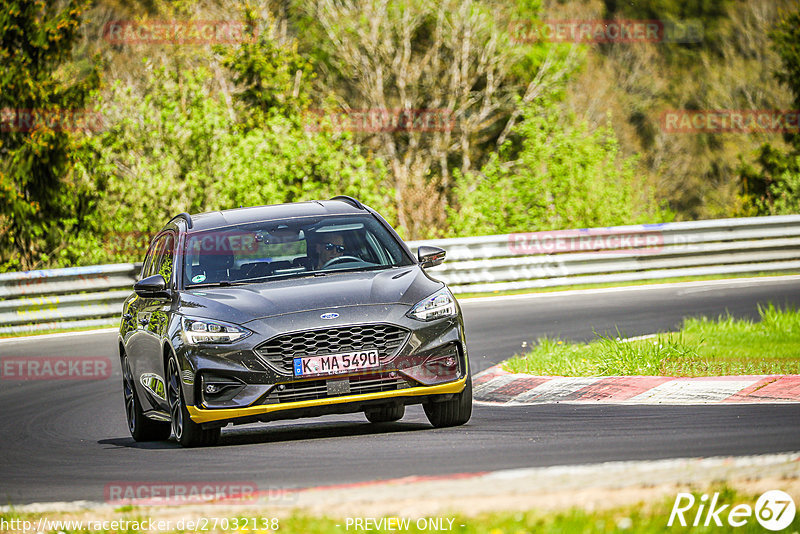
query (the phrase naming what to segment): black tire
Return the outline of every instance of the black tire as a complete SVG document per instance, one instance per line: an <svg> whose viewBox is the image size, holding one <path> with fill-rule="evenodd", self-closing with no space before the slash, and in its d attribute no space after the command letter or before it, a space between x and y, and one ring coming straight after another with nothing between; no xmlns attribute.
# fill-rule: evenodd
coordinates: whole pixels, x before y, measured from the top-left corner
<svg viewBox="0 0 800 534"><path fill-rule="evenodd" d="M472 383L471 376L468 376L464 390L461 393L457 394L450 400L442 402L431 402L423 404L424 411L429 421L436 428L456 426L465 424L470 419L472 411Z"/></svg>
<svg viewBox="0 0 800 534"><path fill-rule="evenodd" d="M365 411L365 415L369 422L374 423L382 423L398 421L404 416L405 410L405 406L401 404L391 404L382 406Z"/></svg>
<svg viewBox="0 0 800 534"><path fill-rule="evenodd" d="M125 408L129 431L134 440L138 442L157 441L163 441L169 439L171 431L170 423L166 422L151 420L144 415L136 390L133 375L127 355L124 355L121 363L123 378L123 396L125 404Z"/></svg>
<svg viewBox="0 0 800 534"><path fill-rule="evenodd" d="M167 380L167 395L170 408L171 428L179 444L184 447L193 447L214 445L220 440L221 428L204 429L198 424L192 421L186 407L182 392L181 382L180 367L175 356L171 356L168 361Z"/></svg>

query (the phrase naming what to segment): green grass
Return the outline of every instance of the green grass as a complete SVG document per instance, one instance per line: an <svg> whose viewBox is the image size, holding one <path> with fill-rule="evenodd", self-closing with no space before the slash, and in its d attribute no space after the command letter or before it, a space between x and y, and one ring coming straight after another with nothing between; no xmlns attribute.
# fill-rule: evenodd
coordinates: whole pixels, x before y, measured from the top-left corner
<svg viewBox="0 0 800 534"><path fill-rule="evenodd" d="M800 274L800 273L774 273L765 272L761 273L754 273L733 277L730 275L714 275L683 277L677 277L649 280L634 281L621 283L617 282L586 284L567 285L543 288L533 288L514 290L486 292L482 293L459 293L455 296L459 299L528 294L537 293L546 293L587 289L597 289L662 284L695 281L724 280L735 280L746 278L779 277L783 276Z"/></svg>
<svg viewBox="0 0 800 534"><path fill-rule="evenodd" d="M571 343L556 339L540 339L530 353L514 356L503 365L508 370L514 372L556 376L607 376L616 375L709 376L759 374L800 374L800 313L795 309L780 310L771 304L759 308L761 321L738 320L726 315L714 321L707 318L691 318L685 320L679 332L660 334L654 337L636 341L623 341L620 336L615 338L598 335L598 339L586 344Z"/></svg>
<svg viewBox="0 0 800 534"><path fill-rule="evenodd" d="M450 532L462 534L517 534L541 532L570 534L575 533L603 533L620 532L642 534L665 532L679 532L703 533L730 531L731 527L727 526L727 511L719 515L724 527L691 527L697 505L684 515L689 526L681 527L676 523L671 527L667 526L675 499L674 495L651 503L641 503L592 512L577 508L547 513L536 509L523 512L496 512L469 517L458 514L436 514L433 518L454 519ZM291 534L344 534L350 532L366 532L350 525L348 530L345 518L314 517L295 512L291 517L280 518L278 531L257 529L257 532L275 532ZM735 505L744 504L754 507L758 496L740 492L723 485L700 492L694 492L696 502L700 503L700 496L704 493L710 495L719 491L718 504L729 504L728 511ZM736 528L736 532L746 533L765 532L754 517L749 517L746 525ZM7 520L21 517L36 523L40 514L0 514L0 518ZM418 517L410 517L410 528L404 532L418 533L436 531L431 529L418 529L416 523ZM800 513L784 532L791 533L800 530ZM141 516L116 516L115 519L142 520ZM90 531L68 531L64 534L86 533ZM86 516L84 521L91 521L92 517ZM371 532L391 532L378 529ZM247 516L260 515L256 512Z"/></svg>

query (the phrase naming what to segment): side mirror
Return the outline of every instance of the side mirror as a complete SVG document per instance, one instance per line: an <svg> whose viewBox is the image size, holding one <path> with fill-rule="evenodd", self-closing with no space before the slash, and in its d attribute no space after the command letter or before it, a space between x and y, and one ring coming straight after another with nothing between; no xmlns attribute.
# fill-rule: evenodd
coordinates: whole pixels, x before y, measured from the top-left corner
<svg viewBox="0 0 800 534"><path fill-rule="evenodd" d="M135 283L133 287L136 294L141 297L148 298L169 298L170 294L167 290L166 285L166 281L161 274L156 274L143 279Z"/></svg>
<svg viewBox="0 0 800 534"><path fill-rule="evenodd" d="M432 267L440 265L444 262L446 251L438 247L423 245L418 248L418 260L422 268Z"/></svg>

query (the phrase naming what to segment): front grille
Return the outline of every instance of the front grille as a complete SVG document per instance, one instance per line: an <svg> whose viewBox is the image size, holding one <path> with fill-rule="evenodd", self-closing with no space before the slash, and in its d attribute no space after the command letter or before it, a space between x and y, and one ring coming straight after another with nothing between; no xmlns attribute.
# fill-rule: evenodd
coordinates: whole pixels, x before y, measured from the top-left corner
<svg viewBox="0 0 800 534"><path fill-rule="evenodd" d="M269 396L265 402L270 403L278 402L282 403L321 399L345 395L353 395L397 390L412 387L410 382L402 377L391 376L387 373L349 377L349 392L340 394L328 395L327 380L314 380L288 383L279 385Z"/></svg>
<svg viewBox="0 0 800 534"><path fill-rule="evenodd" d="M397 326L385 324L371 324L313 330L282 335L272 338L256 348L255 353L260 360L282 374L293 375L293 361L294 357L332 354L377 348L380 361L385 362L395 355L408 336L409 332Z"/></svg>

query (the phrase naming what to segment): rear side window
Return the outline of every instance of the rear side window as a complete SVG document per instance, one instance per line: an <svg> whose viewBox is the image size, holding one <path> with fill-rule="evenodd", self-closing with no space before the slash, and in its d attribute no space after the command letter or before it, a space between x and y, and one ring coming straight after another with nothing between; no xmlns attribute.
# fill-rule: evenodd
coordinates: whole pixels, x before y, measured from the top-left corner
<svg viewBox="0 0 800 534"><path fill-rule="evenodd" d="M158 256L159 249L162 242L163 236L156 239L151 243L144 261L141 276L142 279L149 277L153 274L153 268Z"/></svg>
<svg viewBox="0 0 800 534"><path fill-rule="evenodd" d="M158 260L155 263L154 273L162 275L169 285L172 279L174 263L175 240L173 234L166 234L163 239L159 252Z"/></svg>

